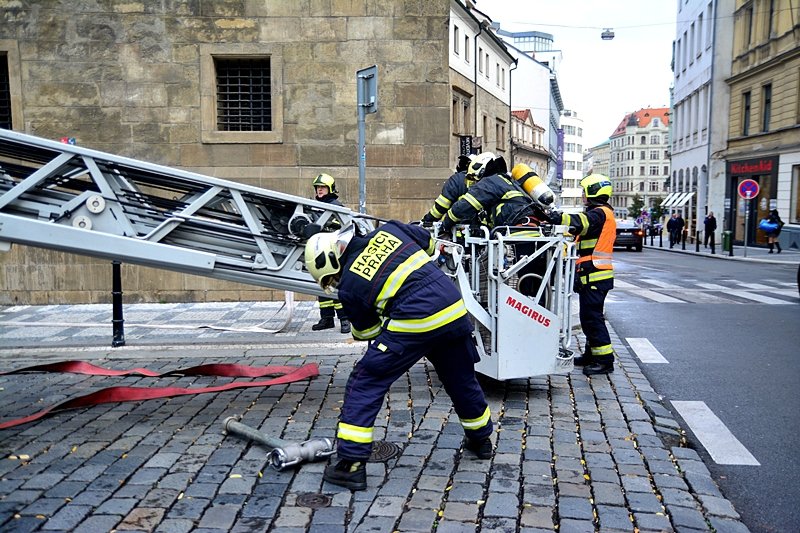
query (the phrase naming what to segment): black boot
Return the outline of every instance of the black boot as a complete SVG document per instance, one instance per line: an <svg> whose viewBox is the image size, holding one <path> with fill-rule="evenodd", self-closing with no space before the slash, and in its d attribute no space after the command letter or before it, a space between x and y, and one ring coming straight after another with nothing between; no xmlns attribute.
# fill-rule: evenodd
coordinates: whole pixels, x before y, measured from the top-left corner
<svg viewBox="0 0 800 533"><path fill-rule="evenodd" d="M773 250L774 246L773 243L768 243L768 247L769 251L768 253L770 254L774 253Z"/></svg>
<svg viewBox="0 0 800 533"><path fill-rule="evenodd" d="M577 367L582 366L584 366L588 364L591 364L591 359L585 354L573 358L573 365Z"/></svg>
<svg viewBox="0 0 800 533"><path fill-rule="evenodd" d="M780 245L777 241L775 244L775 245L777 248L777 253L781 253L782 250Z"/></svg>
<svg viewBox="0 0 800 533"><path fill-rule="evenodd" d="M491 441L488 437L481 439L471 439L467 438L464 446L468 450L476 454L479 459L491 459L493 448Z"/></svg>
<svg viewBox="0 0 800 533"><path fill-rule="evenodd" d="M351 326L349 320L346 318L340 318L340 332L344 334L347 334L351 332Z"/></svg>
<svg viewBox="0 0 800 533"><path fill-rule="evenodd" d="M335 326L333 317L322 317L316 324L312 325L312 331L316 331L334 328Z"/></svg>
<svg viewBox="0 0 800 533"><path fill-rule="evenodd" d="M348 488L354 491L365 490L367 485L365 463L362 461L352 461L343 459L338 461L335 465L331 464L326 467L323 477L324 480L330 483Z"/></svg>
<svg viewBox="0 0 800 533"><path fill-rule="evenodd" d="M614 367L613 363L604 363L594 362L583 367L583 374L587 376L612 373L614 371Z"/></svg>

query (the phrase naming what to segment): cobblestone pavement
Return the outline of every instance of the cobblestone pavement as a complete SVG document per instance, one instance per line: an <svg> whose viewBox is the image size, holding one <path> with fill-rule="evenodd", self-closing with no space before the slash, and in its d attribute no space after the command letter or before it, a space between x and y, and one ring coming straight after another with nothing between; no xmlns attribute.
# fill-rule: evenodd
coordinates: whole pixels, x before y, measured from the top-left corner
<svg viewBox="0 0 800 533"><path fill-rule="evenodd" d="M7 370L44 362L78 359L117 369L141 367L162 371L207 363L234 362L257 365L318 363L320 376L291 384L139 402L115 403L57 413L38 421L0 432L0 531L134 531L413 532L485 532L748 531L731 504L720 492L698 454L685 446L681 430L618 337L612 336L619 359L613 375L588 378L579 373L500 382L482 379L496 426L494 458L485 462L462 450L463 432L431 365L422 360L393 386L376 424L375 435L394 456L368 463L368 490L356 493L322 482L323 461L280 472L268 466L268 448L221 432L224 418L241 414L243 423L289 441L333 436L347 376L366 346L338 333L309 331L318 316L313 302L301 302L286 333L270 334L126 326L127 347L110 349L111 327L91 325L110 322L110 306L53 306L0 308L0 370ZM66 399L112 385L205 387L230 382L231 378L191 377L105 377L64 374L0 375L3 421L35 412ZM264 323L277 316L277 303L126 305L126 322L155 325L207 321L240 327ZM7 325L39 321L40 326Z"/></svg>

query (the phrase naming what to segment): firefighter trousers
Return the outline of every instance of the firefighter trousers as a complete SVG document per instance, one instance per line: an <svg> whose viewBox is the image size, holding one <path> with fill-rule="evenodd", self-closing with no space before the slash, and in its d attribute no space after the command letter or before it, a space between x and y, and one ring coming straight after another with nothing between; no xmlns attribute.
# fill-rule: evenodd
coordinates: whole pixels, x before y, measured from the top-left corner
<svg viewBox="0 0 800 533"><path fill-rule="evenodd" d="M342 306L340 301L324 297L318 297L321 318L333 318L337 315L339 319L347 319L347 315Z"/></svg>
<svg viewBox="0 0 800 533"><path fill-rule="evenodd" d="M489 408L475 374L474 363L480 360L471 335L439 335L433 338L427 334L395 334L384 331L369 346L364 356L359 360L348 379L337 432L337 455L342 459L365 461L371 455L374 423L392 384L423 357L427 357L432 364L447 393L450 397L467 437L471 439L479 439L489 436L493 430Z"/></svg>
<svg viewBox="0 0 800 533"><path fill-rule="evenodd" d="M603 364L609 364L614 362L614 354L609 333L604 319L604 304L608 289L602 289L592 285L588 285L581 288L579 292L579 315L581 326L586 338L586 344L590 349L585 352L590 356L591 360Z"/></svg>

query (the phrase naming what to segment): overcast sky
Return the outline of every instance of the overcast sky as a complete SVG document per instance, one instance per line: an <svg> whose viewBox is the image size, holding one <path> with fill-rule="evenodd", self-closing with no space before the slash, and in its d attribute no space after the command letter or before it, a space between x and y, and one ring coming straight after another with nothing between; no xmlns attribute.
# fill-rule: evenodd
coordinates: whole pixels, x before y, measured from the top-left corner
<svg viewBox="0 0 800 533"><path fill-rule="evenodd" d="M508 31L539 31L553 35L555 48L563 51L563 59L556 75L565 108L575 111L584 121L584 148L592 147L606 140L627 113L646 107L669 107L669 88L673 80L671 68L672 44L676 29L677 4L675 0L478 0L475 6ZM603 28L612 28L616 37L609 41L601 40Z"/></svg>

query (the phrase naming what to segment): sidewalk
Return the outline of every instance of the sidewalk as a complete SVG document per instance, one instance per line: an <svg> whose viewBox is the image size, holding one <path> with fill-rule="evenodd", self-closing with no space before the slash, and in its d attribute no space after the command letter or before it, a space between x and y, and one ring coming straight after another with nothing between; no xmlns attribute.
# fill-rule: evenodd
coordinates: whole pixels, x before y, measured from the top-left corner
<svg viewBox="0 0 800 533"><path fill-rule="evenodd" d="M734 245L732 254L728 251L723 251L722 246L717 244L712 255L712 247L704 247L701 242L698 248L696 243L687 241L684 245L676 245L670 250L669 245L669 238L665 235L660 242L658 236L654 237L651 245L651 237L645 237L644 247L651 249L660 249L668 251L728 260L757 262L777 264L791 264L796 265L800 264L800 249L783 249L780 254L776 253L770 254L768 248L764 247L748 246L745 250L745 246Z"/></svg>
<svg viewBox="0 0 800 533"><path fill-rule="evenodd" d="M368 467L368 490L354 493L322 482L323 462L279 472L267 466L267 449L221 432L224 418L243 414L243 422L275 437L298 442L313 437L333 437L346 379L365 347L335 330L310 332L318 314L314 302L299 302L289 329L279 335L198 329L176 330L151 327L203 321L240 328L277 321L279 302L127 305L124 313L128 326L126 347L110 348L112 327L69 325L111 323L111 306L43 306L0 309L0 367L4 370L59 360L78 359L117 369L144 367L161 371L214 362L235 362L261 366L318 363L319 377L286 385L147 401L111 404L63 412L0 433L0 525L0 529L20 531L145 531L404 532L547 531L572 532L695 531L748 532L730 502L721 494L697 452L686 447L682 431L617 335L611 337L620 358L614 374L587 379L578 369L570 374L500 382L482 378L496 428L494 459L482 462L461 449L463 432L431 365L421 361L393 386L375 427L376 452ZM4 401L0 421L27 415L68 398L113 385L164 386L208 386L231 382L230 378L176 377L164 378L102 377L61 374L0 375ZM6 326L35 321L42 326Z"/></svg>

